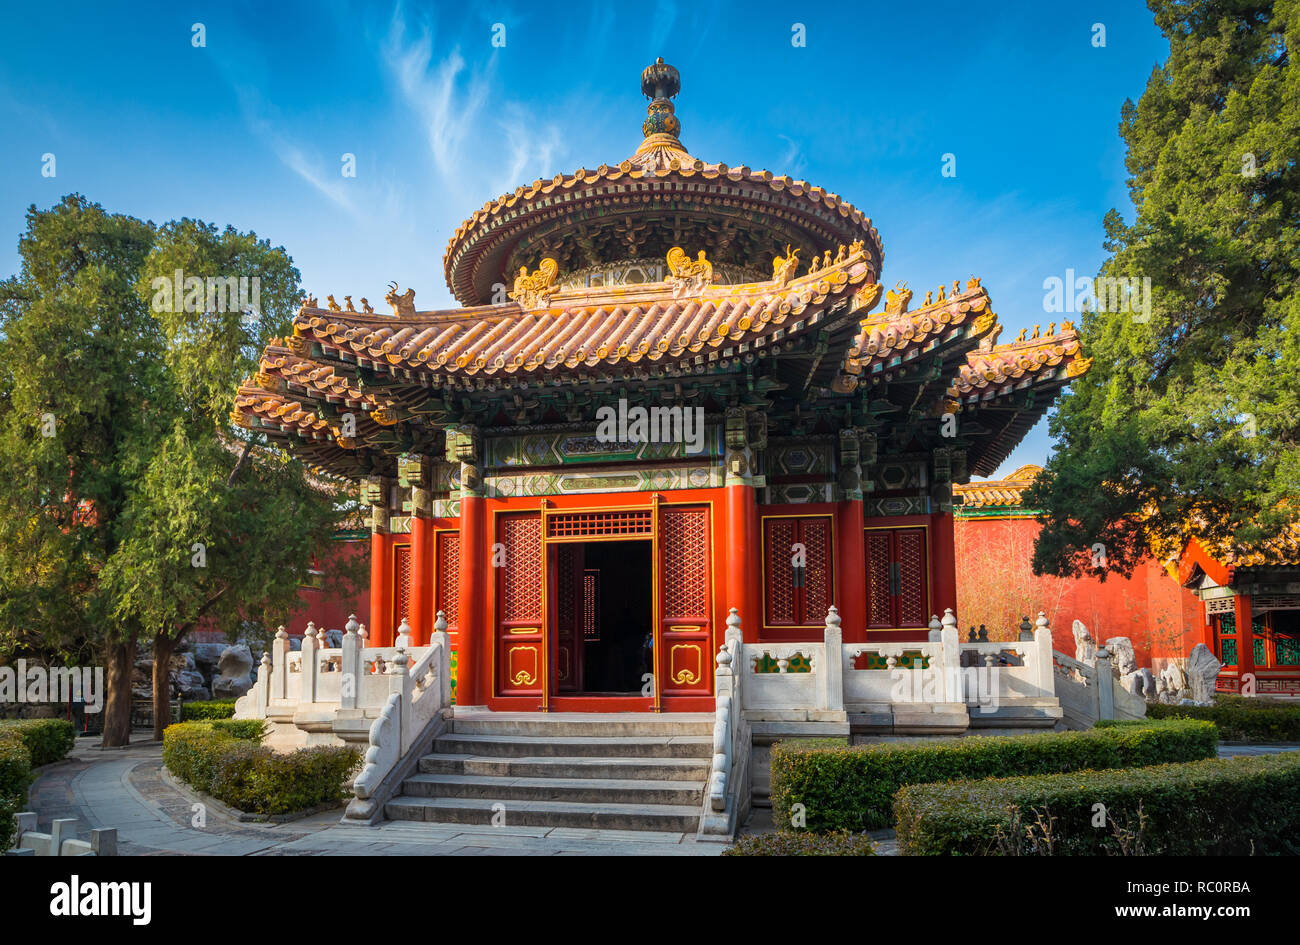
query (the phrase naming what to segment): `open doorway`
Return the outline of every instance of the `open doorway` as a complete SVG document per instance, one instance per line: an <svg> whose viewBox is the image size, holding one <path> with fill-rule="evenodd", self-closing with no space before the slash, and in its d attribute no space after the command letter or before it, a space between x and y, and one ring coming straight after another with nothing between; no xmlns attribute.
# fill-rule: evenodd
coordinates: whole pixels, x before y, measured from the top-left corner
<svg viewBox="0 0 1300 945"><path fill-rule="evenodd" d="M559 593L558 640L560 663L558 675L560 692L566 695L643 696L644 676L652 671L653 653L652 620L652 543L644 540L609 540L568 544L559 560L561 588L572 587L573 593Z"/></svg>

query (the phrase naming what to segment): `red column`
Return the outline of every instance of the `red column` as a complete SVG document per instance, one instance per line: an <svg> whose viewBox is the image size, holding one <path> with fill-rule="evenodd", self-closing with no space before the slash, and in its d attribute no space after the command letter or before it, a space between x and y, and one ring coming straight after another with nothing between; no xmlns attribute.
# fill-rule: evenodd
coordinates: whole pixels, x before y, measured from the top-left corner
<svg viewBox="0 0 1300 945"><path fill-rule="evenodd" d="M930 552L932 581L930 597L932 613L942 617L945 608L952 608L957 614L957 608L954 516L950 513L936 513L931 518L932 547ZM961 616L958 612L957 616L960 624Z"/></svg>
<svg viewBox="0 0 1300 945"><path fill-rule="evenodd" d="M863 502L859 499L842 501L838 504L836 519L835 603L839 611L844 642L865 642L866 600Z"/></svg>
<svg viewBox="0 0 1300 945"><path fill-rule="evenodd" d="M460 511L460 575L458 589L460 646L458 651L457 704L464 706L483 705L491 693L490 664L487 655L492 636L487 624L487 596L492 575L485 531L485 501L483 497L462 495Z"/></svg>
<svg viewBox="0 0 1300 945"><path fill-rule="evenodd" d="M727 504L727 515L725 547L725 597L722 610L727 614L732 607L738 608L745 640L757 639L757 630L761 623L756 582L760 553L757 529L757 506L753 487L746 485L726 486Z"/></svg>
<svg viewBox="0 0 1300 945"><path fill-rule="evenodd" d="M1199 615L1200 623L1199 642L1204 644L1217 658L1218 649L1210 619L1204 602L1198 598L1197 608ZM1185 648L1187 652L1179 653L1180 656L1187 657L1195 643Z"/></svg>
<svg viewBox="0 0 1300 945"><path fill-rule="evenodd" d="M412 518L411 547L411 613L409 619L413 646L424 646L429 644L434 618L433 606L434 556L434 528L432 520L415 513Z"/></svg>
<svg viewBox="0 0 1300 945"><path fill-rule="evenodd" d="M372 532L370 547L370 609L367 632L369 646L388 646L392 644L391 634L392 582L391 564L392 552L388 534Z"/></svg>

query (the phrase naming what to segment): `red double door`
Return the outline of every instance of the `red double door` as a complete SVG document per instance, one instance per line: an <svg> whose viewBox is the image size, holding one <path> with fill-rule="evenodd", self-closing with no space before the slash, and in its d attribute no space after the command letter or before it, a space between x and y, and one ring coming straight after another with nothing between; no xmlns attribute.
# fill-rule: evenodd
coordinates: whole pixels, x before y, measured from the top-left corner
<svg viewBox="0 0 1300 945"><path fill-rule="evenodd" d="M648 517L615 510L556 511L507 513L496 517L496 537L504 557L504 566L497 570L494 645L496 698L530 697L564 709L676 708L695 710L694 700L708 697L712 689L713 622L710 541L710 507L656 505ZM594 684L607 691L608 686L584 656L617 633L644 636L651 633L653 673L639 683L643 690L630 696L602 696L607 706L590 690ZM634 578L650 585L649 608L638 609L630 623L609 620L610 607L602 607L602 599L620 600L626 593L600 564L595 544L612 541L644 546L645 573Z"/></svg>

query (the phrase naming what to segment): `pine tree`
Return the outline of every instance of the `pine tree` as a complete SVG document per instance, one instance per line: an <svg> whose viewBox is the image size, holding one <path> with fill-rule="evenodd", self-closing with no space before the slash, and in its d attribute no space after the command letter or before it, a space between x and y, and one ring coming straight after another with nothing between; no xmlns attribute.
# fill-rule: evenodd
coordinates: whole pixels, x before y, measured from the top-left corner
<svg viewBox="0 0 1300 945"><path fill-rule="evenodd" d="M1034 558L1035 571L1065 575L1091 571L1100 544L1106 567L1127 575L1151 547L1163 555L1178 552L1190 528L1210 539L1259 540L1300 518L1300 312L1300 74L1290 55L1300 40L1300 3L1150 0L1157 24L1171 43L1169 61L1154 69L1140 102L1123 105L1120 132L1127 145L1129 189L1136 213L1131 227L1112 209L1105 219L1107 261L1099 276L1138 285L1150 278L1149 305L1138 294L1129 310L1086 312L1081 323L1092 370L1076 382L1051 423L1060 446L1025 501L1046 511ZM1098 281L1098 300L1110 295Z"/></svg>

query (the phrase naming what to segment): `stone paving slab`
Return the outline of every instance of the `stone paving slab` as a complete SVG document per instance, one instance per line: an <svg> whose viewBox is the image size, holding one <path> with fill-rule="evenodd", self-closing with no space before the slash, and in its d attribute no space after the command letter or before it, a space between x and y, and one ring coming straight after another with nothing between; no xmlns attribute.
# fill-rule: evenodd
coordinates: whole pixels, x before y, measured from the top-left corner
<svg viewBox="0 0 1300 945"><path fill-rule="evenodd" d="M68 760L42 769L30 795L30 808L38 814L39 829L47 829L54 818L75 817L82 835L94 828L111 827L118 829L119 854L137 856L185 855L340 856L406 855L491 856L516 855L718 855L724 844L696 843L692 834L492 825L386 822L373 826L340 823L341 812L324 812L284 824L238 822L208 808L205 828L192 827L193 801L166 783L161 776L161 746L155 741L112 751L85 744L77 746Z"/></svg>

